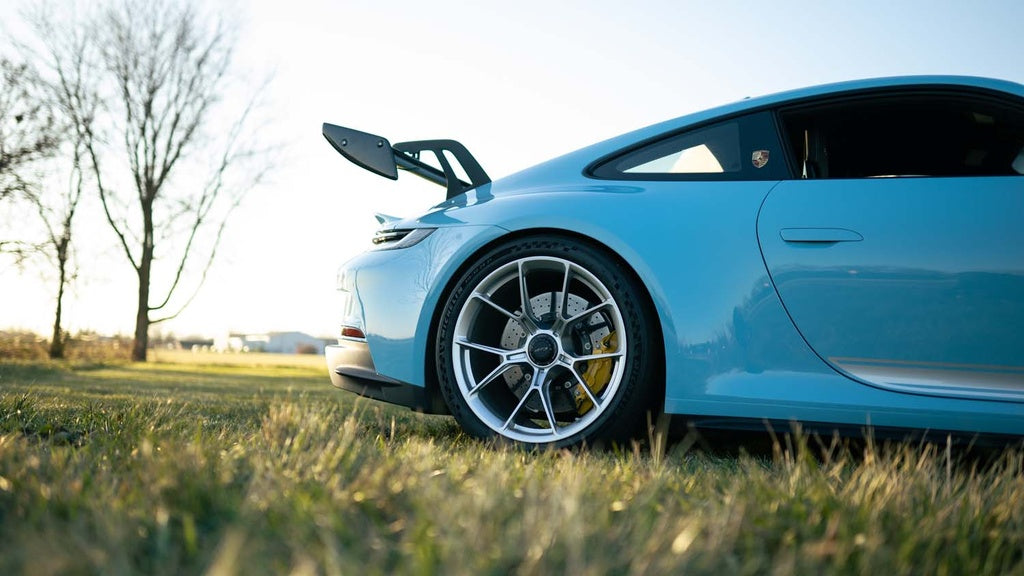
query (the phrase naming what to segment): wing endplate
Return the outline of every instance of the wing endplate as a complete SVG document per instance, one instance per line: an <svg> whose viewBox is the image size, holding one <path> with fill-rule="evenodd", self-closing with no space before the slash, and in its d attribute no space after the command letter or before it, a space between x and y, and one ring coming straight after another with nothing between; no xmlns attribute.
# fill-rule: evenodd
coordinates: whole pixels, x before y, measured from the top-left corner
<svg viewBox="0 0 1024 576"><path fill-rule="evenodd" d="M369 171L393 180L398 180L397 167L394 157L394 151L387 139L379 136L340 126L324 123L322 131L324 136L336 151L355 164Z"/></svg>

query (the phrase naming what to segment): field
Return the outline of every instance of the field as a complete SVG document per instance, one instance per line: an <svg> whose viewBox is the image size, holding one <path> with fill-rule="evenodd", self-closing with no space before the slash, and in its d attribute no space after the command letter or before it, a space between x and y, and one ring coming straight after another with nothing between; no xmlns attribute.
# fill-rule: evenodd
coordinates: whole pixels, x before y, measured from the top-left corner
<svg viewBox="0 0 1024 576"><path fill-rule="evenodd" d="M1024 450L1018 445L986 452L937 444L848 443L804 435L781 436L771 449L751 454L736 445L714 450L691 434L669 446L661 438L624 449L526 452L463 437L451 419L425 416L357 399L330 388L319 357L218 356L160 352L145 365L110 361L0 360L0 574L596 574L1024 574Z"/></svg>

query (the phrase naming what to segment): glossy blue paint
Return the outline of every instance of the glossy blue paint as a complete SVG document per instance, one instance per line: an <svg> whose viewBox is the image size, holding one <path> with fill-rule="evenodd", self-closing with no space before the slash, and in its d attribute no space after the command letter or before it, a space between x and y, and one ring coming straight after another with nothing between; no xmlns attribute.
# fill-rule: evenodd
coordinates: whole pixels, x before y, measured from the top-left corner
<svg viewBox="0 0 1024 576"><path fill-rule="evenodd" d="M970 398L982 395L987 398L1024 401L1024 214L1024 180L1020 177L976 177L972 178L904 178L849 180L787 181L775 188L766 200L759 219L759 235L768 267L785 307L810 346L834 367L863 381L896 390ZM821 245L786 242L778 232L795 226L839 228L858 231L864 241Z"/></svg>
<svg viewBox="0 0 1024 576"><path fill-rule="evenodd" d="M467 257L486 243L506 233L497 227L466 225L441 228L413 247L401 250L365 252L343 265L339 279L344 281L343 286L354 295L376 370L382 376L421 387L425 386L425 368L428 355L432 356L432 347L427 344L427 336L432 316L447 280Z"/></svg>
<svg viewBox="0 0 1024 576"><path fill-rule="evenodd" d="M1024 96L1024 86L996 80L955 77L912 77L851 82L755 98L665 122L577 151L443 202L423 215L391 224L396 229L430 227L438 230L412 248L363 254L345 265L339 277L355 299L376 369L380 375L422 388L432 379L434 342L429 339L431 323L461 265L472 261L492 242L512 234L574 234L617 257L639 277L653 301L662 332L666 363L665 408L668 413L1024 434L1024 177L858 179L854 180L711 182L610 181L587 178L583 170L597 159L632 144L724 116L834 94L916 86L952 86Z"/></svg>
<svg viewBox="0 0 1024 576"><path fill-rule="evenodd" d="M666 411L670 413L787 421L824 422L848 425L959 431L1021 435L1024 412L1020 404L943 398L885 391L844 378L826 380L816 375L801 372L772 371L759 374L745 373L727 373L715 378L708 394L697 398L666 400Z"/></svg>

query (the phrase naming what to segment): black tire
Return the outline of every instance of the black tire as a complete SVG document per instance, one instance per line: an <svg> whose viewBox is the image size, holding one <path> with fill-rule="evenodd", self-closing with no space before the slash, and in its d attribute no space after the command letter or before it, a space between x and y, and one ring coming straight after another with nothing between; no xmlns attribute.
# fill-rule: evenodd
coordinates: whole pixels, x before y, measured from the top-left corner
<svg viewBox="0 0 1024 576"><path fill-rule="evenodd" d="M507 241L484 254L461 275L445 303L438 323L435 359L440 390L452 414L467 433L480 438L497 437L526 446L562 447L624 441L644 433L647 412L660 407L659 382L660 364L653 319L644 301L642 289L618 261L582 241L560 237L531 237Z"/></svg>

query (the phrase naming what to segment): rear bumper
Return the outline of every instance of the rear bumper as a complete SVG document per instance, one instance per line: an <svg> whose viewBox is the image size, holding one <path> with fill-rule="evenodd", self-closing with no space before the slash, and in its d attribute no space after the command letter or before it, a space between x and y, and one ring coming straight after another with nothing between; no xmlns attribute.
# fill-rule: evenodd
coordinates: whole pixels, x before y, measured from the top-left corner
<svg viewBox="0 0 1024 576"><path fill-rule="evenodd" d="M416 411L431 414L448 414L447 409L442 400L434 395L430 394L426 388L399 381L377 373L367 342L352 340L342 340L336 345L328 345L325 350L326 361L332 383L335 387L373 399L407 407Z"/></svg>

